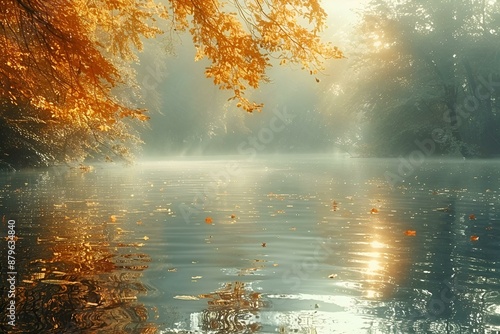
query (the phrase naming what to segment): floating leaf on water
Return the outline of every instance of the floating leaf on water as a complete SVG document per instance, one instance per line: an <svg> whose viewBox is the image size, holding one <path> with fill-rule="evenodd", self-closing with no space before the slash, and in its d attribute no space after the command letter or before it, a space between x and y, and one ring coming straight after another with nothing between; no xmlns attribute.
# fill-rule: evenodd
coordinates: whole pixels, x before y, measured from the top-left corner
<svg viewBox="0 0 500 334"><path fill-rule="evenodd" d="M197 280L202 278L204 276L192 276L191 279L193 280Z"/></svg>
<svg viewBox="0 0 500 334"><path fill-rule="evenodd" d="M213 219L210 217L206 217L205 219L205 223L208 224L212 224L213 223Z"/></svg>
<svg viewBox="0 0 500 334"><path fill-rule="evenodd" d="M331 274L327 277L331 279L338 277L337 276L337 274Z"/></svg>
<svg viewBox="0 0 500 334"><path fill-rule="evenodd" d="M376 208L372 208L370 212L372 214L378 214L379 212L380 211Z"/></svg>
<svg viewBox="0 0 500 334"><path fill-rule="evenodd" d="M181 300L192 301L199 300L199 298L195 296L183 295L177 295L172 298Z"/></svg>
<svg viewBox="0 0 500 334"><path fill-rule="evenodd" d="M416 236L416 233L418 233L414 230L407 230L403 233L407 236L412 236L412 237Z"/></svg>
<svg viewBox="0 0 500 334"><path fill-rule="evenodd" d="M116 222L117 218L116 215L111 215L110 218L111 223L112 222Z"/></svg>
<svg viewBox="0 0 500 334"><path fill-rule="evenodd" d="M469 216L469 220L476 220L476 216L474 214L470 214Z"/></svg>
<svg viewBox="0 0 500 334"><path fill-rule="evenodd" d="M470 237L470 241L474 242L479 240L479 236L475 235L473 235Z"/></svg>
<svg viewBox="0 0 500 334"><path fill-rule="evenodd" d="M236 217L236 215L235 214L231 214L230 218L231 216L231 219L235 219Z"/></svg>
<svg viewBox="0 0 500 334"><path fill-rule="evenodd" d="M267 243L266 242L262 242L262 247L266 247L267 245Z"/></svg>

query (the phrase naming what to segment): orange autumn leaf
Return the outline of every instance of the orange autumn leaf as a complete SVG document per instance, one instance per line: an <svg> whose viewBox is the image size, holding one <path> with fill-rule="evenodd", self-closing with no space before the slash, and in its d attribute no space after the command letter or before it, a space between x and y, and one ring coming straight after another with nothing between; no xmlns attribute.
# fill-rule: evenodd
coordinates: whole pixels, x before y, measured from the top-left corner
<svg viewBox="0 0 500 334"><path fill-rule="evenodd" d="M470 237L470 241L474 242L479 240L479 236L475 235L473 235Z"/></svg>
<svg viewBox="0 0 500 334"><path fill-rule="evenodd" d="M205 219L205 223L208 224L212 224L213 223L213 219L210 217L206 217Z"/></svg>
<svg viewBox="0 0 500 334"><path fill-rule="evenodd" d="M417 232L414 230L407 230L403 233L407 236L416 236Z"/></svg>
<svg viewBox="0 0 500 334"><path fill-rule="evenodd" d="M47 164L82 161L90 152L105 156L112 155L127 160L132 159L130 148L141 142L129 124L122 118L133 118L141 121L146 120L145 110L126 102L125 96L119 96L117 88L137 86L133 81L133 62L138 59L136 53L141 50L144 39L153 37L162 32L151 23L166 10L148 0L96 1L78 0L31 0L27 1L2 1L0 8L0 21L3 27L0 31L2 50L0 54L0 121L21 137L2 142L2 152L8 153L16 148L15 143L25 143L21 149L32 164Z"/></svg>
<svg viewBox="0 0 500 334"><path fill-rule="evenodd" d="M115 215L111 215L110 218L111 223L112 222L116 222L117 220L117 216Z"/></svg>
<svg viewBox="0 0 500 334"><path fill-rule="evenodd" d="M376 208L372 208L370 212L372 214L378 214L379 212L380 211Z"/></svg>
<svg viewBox="0 0 500 334"><path fill-rule="evenodd" d="M235 214L231 214L230 218L233 219L237 218L236 217L236 215Z"/></svg>
<svg viewBox="0 0 500 334"><path fill-rule="evenodd" d="M474 214L470 214L469 216L469 220L476 220L476 216Z"/></svg>

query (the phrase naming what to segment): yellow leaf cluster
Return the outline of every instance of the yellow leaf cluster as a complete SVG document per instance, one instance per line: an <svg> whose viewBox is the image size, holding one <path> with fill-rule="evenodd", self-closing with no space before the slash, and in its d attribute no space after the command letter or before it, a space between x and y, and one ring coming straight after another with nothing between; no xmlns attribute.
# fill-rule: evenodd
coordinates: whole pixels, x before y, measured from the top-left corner
<svg viewBox="0 0 500 334"><path fill-rule="evenodd" d="M176 29L190 32L197 51L195 60L208 58L212 64L205 71L206 76L211 78L221 89L232 90L234 94L232 98L239 101L238 106L249 112L262 109L262 105L253 103L244 97L246 87L257 88L260 82L267 81L266 69L271 66L270 58L277 58L281 60L280 64L284 64L286 61L299 64L313 74L322 68L322 62L329 58L343 58L342 52L335 47L321 42L319 34L325 27L326 14L317 0L254 0L242 2L235 0L231 2L194 0L170 1L171 18ZM299 22L308 22L305 26Z"/></svg>

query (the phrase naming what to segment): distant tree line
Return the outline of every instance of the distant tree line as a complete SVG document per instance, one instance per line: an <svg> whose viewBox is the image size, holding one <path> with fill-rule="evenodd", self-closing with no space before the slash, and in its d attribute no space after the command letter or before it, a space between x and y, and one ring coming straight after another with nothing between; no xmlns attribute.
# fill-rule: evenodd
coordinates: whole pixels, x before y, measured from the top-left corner
<svg viewBox="0 0 500 334"><path fill-rule="evenodd" d="M434 154L459 154L465 157L490 157L500 155L500 1L467 0L425 1L406 0L400 1L374 0L369 3L357 28L358 39L354 39L356 54L350 54L351 67L345 79L341 84L342 92L331 97L329 102L335 110L332 114L333 121L342 120L348 125L338 137L338 144L365 156L393 156L404 155L417 148L416 141L431 140L435 145Z"/></svg>

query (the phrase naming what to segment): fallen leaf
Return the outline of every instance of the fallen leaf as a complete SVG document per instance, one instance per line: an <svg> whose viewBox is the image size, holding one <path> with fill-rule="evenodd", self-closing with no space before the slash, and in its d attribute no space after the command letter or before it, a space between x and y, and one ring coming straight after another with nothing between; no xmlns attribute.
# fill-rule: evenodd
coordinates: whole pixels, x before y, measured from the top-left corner
<svg viewBox="0 0 500 334"><path fill-rule="evenodd" d="M372 214L378 214L379 212L380 211L376 208L372 208L370 212Z"/></svg>
<svg viewBox="0 0 500 334"><path fill-rule="evenodd" d="M111 215L110 218L111 223L112 222L116 222L117 218L116 215Z"/></svg>
<svg viewBox="0 0 500 334"><path fill-rule="evenodd" d="M327 277L331 279L338 277L337 276L337 274L331 274Z"/></svg>
<svg viewBox="0 0 500 334"><path fill-rule="evenodd" d="M210 217L206 217L205 219L205 223L208 224L212 224L213 223L213 219Z"/></svg>
<svg viewBox="0 0 500 334"><path fill-rule="evenodd" d="M231 219L235 219L236 217L236 215L235 214L231 214L230 218L231 216Z"/></svg>
<svg viewBox="0 0 500 334"><path fill-rule="evenodd" d="M262 247L266 247L267 243L266 245L266 242L263 242L262 245Z"/></svg>
<svg viewBox="0 0 500 334"><path fill-rule="evenodd" d="M476 216L474 214L470 214L469 216L469 220L476 220Z"/></svg>
<svg viewBox="0 0 500 334"><path fill-rule="evenodd" d="M471 239L469 240L474 242L479 240L479 236L475 235L473 235L469 238Z"/></svg>
<svg viewBox="0 0 500 334"><path fill-rule="evenodd" d="M414 230L407 230L403 233L407 236L416 236L416 233L418 233Z"/></svg>

